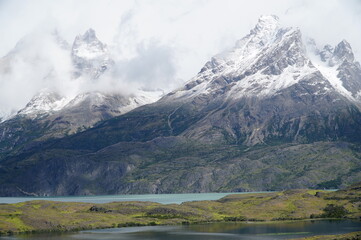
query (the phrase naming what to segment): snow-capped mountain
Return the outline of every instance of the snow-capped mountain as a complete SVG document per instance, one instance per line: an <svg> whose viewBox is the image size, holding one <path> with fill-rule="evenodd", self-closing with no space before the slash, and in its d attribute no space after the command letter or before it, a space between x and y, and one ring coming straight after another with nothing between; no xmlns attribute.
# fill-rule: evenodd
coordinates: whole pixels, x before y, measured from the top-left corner
<svg viewBox="0 0 361 240"><path fill-rule="evenodd" d="M361 102L361 68L359 62L355 61L354 55L352 49L350 45L346 40L343 40L338 44L334 48L329 45L324 46L322 50L320 50L316 47L311 47L309 52L309 56L312 61L313 65L329 82L335 90L352 101L357 102Z"/></svg>
<svg viewBox="0 0 361 240"><path fill-rule="evenodd" d="M354 60L354 56L350 45L344 39L336 47L326 46L319 51L315 44L304 42L299 28L281 27L277 16L262 16L255 27L249 34L237 42L234 48L216 56L206 63L199 73L182 88L172 92L159 101L164 102L170 102L191 103L198 112L213 110L181 134L186 136L203 139L223 141L230 137L249 145L259 144L273 138L283 138L304 139L298 135L311 130L306 128L307 119L315 116L320 119L315 122L317 131L327 128L327 135L339 127L334 127L337 111L344 111L352 105L359 109L361 103L360 99L361 87L361 71L360 64ZM344 133L331 133L330 138L336 138ZM184 104L171 116L176 116L176 112L184 108ZM329 122L324 121L329 118Z"/></svg>
<svg viewBox="0 0 361 240"><path fill-rule="evenodd" d="M37 122L39 128L43 127L45 131L40 134L47 137L61 137L65 134L71 134L85 129L91 127L98 122L109 118L123 114L139 106L157 101L163 94L162 90L156 91L146 91L141 89L135 90L128 94L120 93L127 92L125 88L120 91L114 89L110 92L104 92L97 90L82 91L81 89L74 92L72 88L68 90L73 94L67 94L67 91L59 91L53 87L42 89L22 108L14 112L0 112L0 135L3 136L1 141L11 141L10 148L17 144L10 139L14 138L19 139L18 135L25 132L26 124L22 124L18 130L11 129L11 125L17 124L16 121L23 121L23 118ZM102 80L103 73L112 71L114 64L107 46L98 39L94 30L90 29L82 35L78 35L75 39L71 47L56 31L52 33L48 40L54 44L53 48L62 53L61 58L68 59L70 66L66 69L58 69L50 63L40 54L30 48L36 38L29 37L22 39L10 53L0 60L0 73L5 74L16 70L16 63L26 63L30 66L34 63L34 71L40 68L38 76L46 82L62 81L65 77L69 88L76 87L76 83L80 81L86 86L86 82L93 84ZM112 77L110 73L108 77Z"/></svg>
<svg viewBox="0 0 361 240"><path fill-rule="evenodd" d="M351 47L347 41L343 40L334 48L327 44L322 50L318 50L315 43L308 45L303 43L301 33L298 28L287 28L281 27L277 16L262 16L250 34L238 41L233 49L212 58L202 69L199 74L189 81L183 88L171 93L170 99L179 99L203 95L217 94L222 87L227 87L227 98L236 99L247 96L261 98L272 96L278 92L304 80L308 76L319 73L323 75L323 79L314 79L313 85L324 85L319 94L325 91L336 91L346 97L355 101L359 100L361 85L360 63L355 62Z"/></svg>
<svg viewBox="0 0 361 240"><path fill-rule="evenodd" d="M18 114L31 116L36 117L39 115L44 114L49 114L59 110L63 108L66 104L66 99L61 97L59 94L47 90L43 90L33 97L29 103L22 109L18 112Z"/></svg>
<svg viewBox="0 0 361 240"><path fill-rule="evenodd" d="M24 108L17 112L17 115L34 119L52 115L61 115L67 111L71 111L75 108L79 108L79 114L88 114L89 109L86 106L82 111L81 106L90 104L90 108L96 109L102 107L109 110L109 115L112 116L123 114L139 106L154 102L160 98L162 92L158 91L147 91L139 90L134 94L126 96L119 94L104 93L97 91L81 93L75 96L74 98L64 97L55 92L47 90L42 90L32 98L30 102Z"/></svg>
<svg viewBox="0 0 361 240"><path fill-rule="evenodd" d="M212 58L185 86L166 95L156 102L136 108L125 114L119 113L119 106L132 108L141 105L140 100L92 92L79 95L71 100L60 110L44 118L44 121L28 121L29 118L13 118L0 125L0 150L2 159L0 167L0 195L22 195L26 192L35 195L57 195L149 193L277 190L291 188L339 188L359 180L361 176L361 106L360 96L361 76L361 66L354 58L350 44L344 40L335 46L320 47L310 39L304 40L299 29L282 26L276 16L262 16L249 34L237 42L233 48ZM59 98L46 94L48 101L41 101L46 108L56 108ZM95 127L87 129L84 118L89 127L94 125L93 121L118 114L119 116L98 123ZM49 136L66 135L73 132L80 133L50 141ZM39 101L35 99L31 109L38 109ZM14 149L7 156L9 149Z"/></svg>
<svg viewBox="0 0 361 240"><path fill-rule="evenodd" d="M113 60L111 59L110 54L106 45L99 41L94 30L89 28L83 35L79 35L76 37L72 47L72 59L76 69L75 76L77 77L83 74L87 74L91 78L96 79L104 72L114 64Z"/></svg>
<svg viewBox="0 0 361 240"><path fill-rule="evenodd" d="M233 49L224 53L217 55L207 62L198 75L189 81L184 88L177 91L174 97L178 98L203 94L210 94L223 86L227 86L232 89L228 96L232 98L238 98L246 95L259 97L272 95L279 90L286 88L302 79L306 75L315 71L310 64L302 44L300 29L290 28L281 28L277 16L262 16L259 20L255 28L251 30L250 34L238 41Z"/></svg>
<svg viewBox="0 0 361 240"><path fill-rule="evenodd" d="M56 44L63 50L68 51L68 55L74 67L71 70L75 72L69 75L75 83L79 79L91 82L94 81L101 81L99 78L105 71L111 69L114 64L107 46L98 39L94 30L89 28L83 35L78 35L74 41L72 47L59 35L57 31L54 31L51 36ZM72 107L72 102L79 102L85 95L90 96L116 96L115 99L123 98L127 101L121 101L117 106L112 106L112 111L120 113L124 113L142 104L146 104L158 100L163 93L162 91L150 91L138 90L127 96L123 94L114 94L102 93L97 90L95 95L90 92L81 92L79 96L67 96L55 90L47 89L41 89L26 105L23 109L18 110L18 114L23 115L27 115L35 119L37 115L52 114L66 108ZM28 39L25 38L19 42L15 48L6 56L0 60L0 69L3 72L10 71L11 64L18 58L22 58L21 53L29 48ZM58 77L54 72L53 68L50 67L44 70L43 78L50 81ZM26 54L25 56L30 57L29 62L36 62L39 57L35 54ZM93 100L96 105L107 104L102 102L104 98L98 98ZM12 114L5 117L5 113L1 116L3 122L10 117L13 117L17 114Z"/></svg>

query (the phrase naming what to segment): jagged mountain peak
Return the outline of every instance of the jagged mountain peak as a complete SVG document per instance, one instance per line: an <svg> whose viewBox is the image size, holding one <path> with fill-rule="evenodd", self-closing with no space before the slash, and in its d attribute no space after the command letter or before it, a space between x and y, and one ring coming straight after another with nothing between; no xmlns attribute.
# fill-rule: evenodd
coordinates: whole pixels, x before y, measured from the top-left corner
<svg viewBox="0 0 361 240"><path fill-rule="evenodd" d="M230 50L217 55L211 59L211 61L207 62L205 66L201 71L202 72L208 69L212 69L212 72L219 72L219 70L224 70L227 66L236 65L245 68L250 66L252 60L266 50L270 49L274 45L280 45L292 41L296 43L296 46L300 46L302 40L301 31L297 28L285 28L281 27L277 16L272 15L268 16L261 16L254 29L252 29L248 35L237 41L234 47Z"/></svg>
<svg viewBox="0 0 361 240"><path fill-rule="evenodd" d="M96 32L92 29L88 29L83 35L79 35L75 38L72 49L72 55L80 58L89 59L93 59L101 57L107 54L107 49L106 45L101 42L96 36Z"/></svg>
<svg viewBox="0 0 361 240"><path fill-rule="evenodd" d="M99 39L97 38L95 30L91 28L90 28L87 30L82 34L77 35L75 39L75 43L77 41L89 42L88 43L95 41L99 41Z"/></svg>
<svg viewBox="0 0 361 240"><path fill-rule="evenodd" d="M273 15L264 15L259 18L259 19L256 25L250 32L247 36L243 38L236 42L235 49L239 48L243 48L246 50L248 47L248 51L252 51L256 49L257 48L261 48L267 45L270 41L274 39L277 33L281 26L280 25L279 19L277 16ZM283 29L286 31L289 29Z"/></svg>
<svg viewBox="0 0 361 240"><path fill-rule="evenodd" d="M341 41L335 48L329 45L324 46L322 50L318 49L315 40L309 39L304 42L300 29L291 27L284 27L280 24L278 16L270 16L261 16L256 25L247 36L237 41L235 47L212 58L206 63L197 76L190 80L184 87L169 94L165 99L169 98L182 100L199 96L210 96L214 97L223 96L226 102L230 99L238 99L244 97L255 97L260 98L269 97L278 93L282 90L302 82L312 80L309 84L319 87L315 93L323 95L332 92L340 94L353 102L359 102L361 98L361 69L359 64L355 62L350 44L345 40Z"/></svg>
<svg viewBox="0 0 361 240"><path fill-rule="evenodd" d="M82 40L87 42L98 41L99 41L97 37L96 38L96 33L94 29L90 28L82 35L81 36Z"/></svg>
<svg viewBox="0 0 361 240"><path fill-rule="evenodd" d="M263 23L267 23L267 25L272 24L279 24L279 17L276 15L270 14L272 15L261 15L258 20L258 24Z"/></svg>
<svg viewBox="0 0 361 240"><path fill-rule="evenodd" d="M343 61L348 60L346 61L353 62L354 60L354 55L351 46L346 40L342 40L335 48L333 53L334 57L338 59L339 61Z"/></svg>
<svg viewBox="0 0 361 240"><path fill-rule="evenodd" d="M334 47L328 44L327 44L320 50L312 45L307 44L308 56L312 61L312 65L321 73L326 80L332 87L327 91L335 91L342 95L355 104L360 105L361 99L361 68L359 64L355 59L351 46L346 40L343 40Z"/></svg>
<svg viewBox="0 0 361 240"><path fill-rule="evenodd" d="M279 28L280 24L279 22L279 18L275 15L262 15L258 20L258 22L253 30L250 31L253 32L258 32L269 31L273 31Z"/></svg>
<svg viewBox="0 0 361 240"><path fill-rule="evenodd" d="M46 114L50 114L61 109L66 105L69 100L57 93L58 92L51 91L47 89L43 89L37 93L29 102L23 109L19 110L18 114L21 115L26 115L32 117L38 117L38 115Z"/></svg>
<svg viewBox="0 0 361 240"><path fill-rule="evenodd" d="M300 130L304 127L305 117L316 115L323 115L332 119L335 111L344 111L347 106L360 110L361 100L361 69L359 65L353 62L353 56L351 48L347 41L343 41L334 48L326 45L322 51L318 50L315 41L304 41L300 29L291 27L284 27L280 25L277 18L269 17L265 20L263 16L258 22L255 28L246 36L238 41L235 47L224 53L215 56L205 65L201 71L182 88L169 94L160 101L165 102L174 101L184 105L188 104L200 111L204 110L206 114L197 126L192 126L183 135L189 137L194 137L207 141L212 138L222 141L222 134L214 129L218 128L226 131L235 138L241 137L241 142L250 146L264 142L271 136L277 138L283 134L280 129L281 125L294 128L299 130L286 132L294 139L299 139ZM175 133L174 126L170 124L171 131ZM338 126L326 123L337 130ZM312 51L308 50L308 45L312 45ZM297 118L297 123L293 126L293 120ZM329 133L324 134L333 138ZM336 133L336 137L340 134L345 133ZM272 129L278 129L275 133ZM208 131L209 135L203 134ZM171 117L176 114L172 112Z"/></svg>
<svg viewBox="0 0 361 240"><path fill-rule="evenodd" d="M106 44L102 43L96 36L96 32L91 28L82 35L78 35L75 39L72 48L72 54L71 52L73 62L76 68L75 77L78 77L84 74L88 75L92 79L96 79L112 65L114 62L111 58Z"/></svg>
<svg viewBox="0 0 361 240"><path fill-rule="evenodd" d="M312 50L313 50L315 47L316 51L310 51L320 56L321 60L321 61L326 63L331 67L335 66L336 65L341 64L345 61L352 63L356 60L353 53L352 48L349 42L345 40L343 40L334 47L329 44L327 44L320 50L314 45L308 43L308 48Z"/></svg>
<svg viewBox="0 0 361 240"><path fill-rule="evenodd" d="M302 39L302 34L298 28L283 27L279 25L278 17L274 16L262 16L259 20L254 29L248 35L236 42L235 47L228 51L217 55L207 62L198 75L189 81L186 86L175 94L175 92L171 93L172 97L180 98L204 94L224 93L222 89L226 87L233 94L227 96L233 98L238 98L247 95L266 96L274 93L283 88L287 87L301 79L304 75L315 71L306 56L306 51Z"/></svg>

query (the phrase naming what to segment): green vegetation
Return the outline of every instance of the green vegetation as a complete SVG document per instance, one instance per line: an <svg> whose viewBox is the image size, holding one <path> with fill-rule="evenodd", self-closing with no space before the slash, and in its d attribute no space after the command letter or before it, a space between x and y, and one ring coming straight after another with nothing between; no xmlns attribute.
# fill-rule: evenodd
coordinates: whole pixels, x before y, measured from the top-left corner
<svg viewBox="0 0 361 240"><path fill-rule="evenodd" d="M73 231L86 229L154 225L190 224L204 222L237 221L259 221L294 220L308 219L312 217L327 218L361 218L361 183L345 190L334 192L311 190L291 190L280 192L262 193L240 194L229 195L217 201L197 201L180 204L162 204L150 202L115 202L103 204L82 203L74 202L32 201L15 204L0 204L0 234L53 231Z"/></svg>
<svg viewBox="0 0 361 240"><path fill-rule="evenodd" d="M324 214L321 215L321 217L328 218L340 218L345 217L348 213L347 209L346 208L342 206L338 206L333 204L329 204L322 210L324 210Z"/></svg>
<svg viewBox="0 0 361 240"><path fill-rule="evenodd" d="M297 240L360 240L361 238L361 232L354 232L352 233L336 235L329 235L315 236L306 238L298 239L294 239Z"/></svg>

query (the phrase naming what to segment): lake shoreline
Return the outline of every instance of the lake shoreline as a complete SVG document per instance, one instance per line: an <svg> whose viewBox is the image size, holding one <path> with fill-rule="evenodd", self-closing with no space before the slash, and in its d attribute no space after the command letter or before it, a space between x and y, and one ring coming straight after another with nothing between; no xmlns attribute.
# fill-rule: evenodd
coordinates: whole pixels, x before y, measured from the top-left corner
<svg viewBox="0 0 361 240"><path fill-rule="evenodd" d="M64 233L98 229L137 226L185 225L224 222L256 222L260 223L282 221L310 221L330 219L361 219L361 211L356 203L361 201L361 188L358 186L334 192L330 192L319 190L290 190L279 192L236 194L228 195L218 200L185 202L181 204L162 204L158 203L133 201L129 202L117 202L98 204L74 202L59 202L39 200L12 204L0 204L0 235L51 233Z"/></svg>
<svg viewBox="0 0 361 240"><path fill-rule="evenodd" d="M281 220L265 221L249 221L229 222L225 221L211 222L196 222L188 224L190 225L205 225L217 223L224 223L235 224L239 223L252 224L260 224L279 223L283 223L306 222L314 222L319 221L321 222L327 220L338 220L342 221L349 220L359 220L357 219L351 219L345 218L347 219L326 218L322 219L321 218L317 219L309 219L291 220L287 220L279 221ZM23 232L7 234L0 234L0 239L5 236L22 236L31 237L32 235L37 236L45 235L49 234L53 234L57 236L60 236L64 234L78 233L82 232L86 234L89 230L91 234L91 230L107 230L114 229L119 227L113 228L98 228L86 229L63 231L59 230L51 231L41 231ZM293 238L289 240L352 240L361 239L361 231L357 231L353 232L339 234L321 235L315 235L310 237L300 238ZM179 226L179 224L175 225L139 225L123 227L122 228L150 227L173 226Z"/></svg>
<svg viewBox="0 0 361 240"><path fill-rule="evenodd" d="M86 231L96 230L100 230L120 228L145 227L166 226L194 225L205 225L217 223L228 223L232 224L235 223L254 224L258 224L281 223L304 222L324 221L327 220L341 220L339 221L348 220L359 220L356 218L321 218L313 219L309 218L307 219L281 220L257 220L235 221L220 221L198 222L191 222L176 224L155 224L151 223L147 225L137 224L139 223L130 224L127 226L121 226L101 228L88 228L73 230L68 230L64 229L64 230L59 229L53 230L34 230L30 231L18 232L4 233L0 232L0 238L3 236L26 235L37 234L45 234L52 233L56 234L71 233L76 233Z"/></svg>

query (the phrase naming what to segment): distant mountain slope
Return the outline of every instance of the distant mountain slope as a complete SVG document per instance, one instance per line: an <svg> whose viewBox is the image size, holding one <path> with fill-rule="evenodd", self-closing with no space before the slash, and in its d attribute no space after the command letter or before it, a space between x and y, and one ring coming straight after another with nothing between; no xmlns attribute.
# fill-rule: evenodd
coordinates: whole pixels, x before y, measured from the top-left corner
<svg viewBox="0 0 361 240"><path fill-rule="evenodd" d="M22 195L28 193L39 195L54 195L187 192L275 190L293 188L338 188L356 181L361 178L361 114L360 110L361 74L360 64L355 61L350 45L344 40L334 48L327 46L320 50L313 41L304 42L299 29L281 27L276 16L263 16L247 36L238 41L233 49L212 58L197 75L182 87L168 94L155 103L139 107L123 115L106 120L83 132L57 140L26 144L17 151L5 156L1 162L0 173L2 180L0 190L1 195Z"/></svg>

